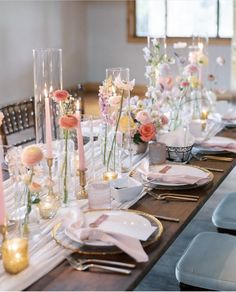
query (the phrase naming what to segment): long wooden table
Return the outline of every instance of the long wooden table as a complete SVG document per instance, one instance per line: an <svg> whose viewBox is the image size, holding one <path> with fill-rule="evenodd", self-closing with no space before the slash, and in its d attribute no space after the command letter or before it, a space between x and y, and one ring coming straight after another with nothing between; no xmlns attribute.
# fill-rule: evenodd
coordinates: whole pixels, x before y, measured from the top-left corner
<svg viewBox="0 0 236 292"><path fill-rule="evenodd" d="M147 195L134 205L132 209L140 210L152 214L176 217L180 219L180 223L175 223L162 221L164 231L159 241L146 248L150 260L146 263L139 263L129 276L106 272L79 272L72 269L65 260L57 267L49 273L28 288L28 290L92 290L106 290L121 291L134 289L168 248L194 216L218 187L230 172L235 165L236 161L236 154L227 154L228 157L234 157L233 162L207 161L201 161L191 160L189 164L204 167L211 167L224 169L224 173L214 172L214 178L212 183L204 187L188 190L177 191L180 193L185 193L201 196L197 202L171 202L159 201ZM124 254L101 257L104 258L132 262L131 258ZM229 137L236 138L236 132L226 129L220 134ZM160 194L163 191L155 191Z"/></svg>

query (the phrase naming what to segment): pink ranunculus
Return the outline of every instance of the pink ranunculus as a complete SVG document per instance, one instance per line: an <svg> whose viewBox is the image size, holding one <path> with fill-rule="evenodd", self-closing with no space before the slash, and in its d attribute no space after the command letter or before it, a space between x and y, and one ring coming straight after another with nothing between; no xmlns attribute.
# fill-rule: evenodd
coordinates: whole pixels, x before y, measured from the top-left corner
<svg viewBox="0 0 236 292"><path fill-rule="evenodd" d="M152 123L148 123L150 124L141 125L138 130L141 136L142 137L140 137L143 142L148 142L153 139L155 138L156 131L155 127Z"/></svg>
<svg viewBox="0 0 236 292"><path fill-rule="evenodd" d="M164 125L168 124L169 121L167 116L166 115L162 115L161 117L161 121L162 125Z"/></svg>
<svg viewBox="0 0 236 292"><path fill-rule="evenodd" d="M194 64L191 64L187 65L184 69L184 74L187 75L192 75L198 73L198 67Z"/></svg>
<svg viewBox="0 0 236 292"><path fill-rule="evenodd" d="M62 102L66 100L70 95L68 91L64 90L56 90L53 94L53 96L57 102Z"/></svg>
<svg viewBox="0 0 236 292"><path fill-rule="evenodd" d="M147 111L141 110L143 111L139 111L136 116L136 120L142 124L146 124L151 122L152 120L150 115Z"/></svg>
<svg viewBox="0 0 236 292"><path fill-rule="evenodd" d="M28 167L32 167L36 165L38 163L43 159L43 153L41 149L37 146L31 145L23 149L22 153L21 154L21 160L24 165Z"/></svg>
<svg viewBox="0 0 236 292"><path fill-rule="evenodd" d="M59 120L59 123L60 127L67 130L72 129L76 127L78 123L78 120L75 115L66 115L62 116Z"/></svg>

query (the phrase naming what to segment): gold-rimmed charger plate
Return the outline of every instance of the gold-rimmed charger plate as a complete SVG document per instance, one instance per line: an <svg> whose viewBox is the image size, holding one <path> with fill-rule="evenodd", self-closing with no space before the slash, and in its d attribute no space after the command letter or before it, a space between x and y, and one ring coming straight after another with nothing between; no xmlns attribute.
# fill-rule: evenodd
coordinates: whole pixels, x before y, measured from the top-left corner
<svg viewBox="0 0 236 292"><path fill-rule="evenodd" d="M61 246L67 249L81 254L90 255L101 255L114 254L118 254L123 252L115 246L93 246L79 243L70 239L70 238L66 236L65 232L65 228L63 227L61 221L54 226L52 231L52 235L55 241ZM160 221L152 215L141 211L135 210L124 210L120 209L116 211L130 212L142 216L148 220L151 224L153 226L157 227L153 234L145 241L141 241L142 247L146 247L150 245L159 240L163 232L163 227ZM105 209L101 209L98 211L107 211ZM93 212L91 209L89 212ZM99 210L94 210L95 212ZM108 212L112 210L107 210Z"/></svg>
<svg viewBox="0 0 236 292"><path fill-rule="evenodd" d="M150 187L151 186L156 189L165 190L177 190L188 189L192 189L202 187L207 185L213 181L214 177L213 173L210 171L204 168L194 165L183 165L175 163L168 163L164 165L160 165L163 167L166 165L171 165L169 166L177 165L183 167L187 167L196 168L200 170L209 174L209 180L199 184L172 184L164 183L160 184L156 182L149 182L146 178L146 183L150 183ZM158 167L160 166L159 164Z"/></svg>

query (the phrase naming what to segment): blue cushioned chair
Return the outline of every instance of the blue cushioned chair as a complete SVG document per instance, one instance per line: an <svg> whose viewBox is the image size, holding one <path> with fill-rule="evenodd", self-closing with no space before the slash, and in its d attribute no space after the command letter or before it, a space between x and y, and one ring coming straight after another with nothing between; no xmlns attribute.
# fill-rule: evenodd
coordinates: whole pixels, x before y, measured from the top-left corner
<svg viewBox="0 0 236 292"><path fill-rule="evenodd" d="M226 231L230 233L236 234L236 192L227 195L218 205L213 214L212 219L213 224L219 229L219 231L225 232Z"/></svg>
<svg viewBox="0 0 236 292"><path fill-rule="evenodd" d="M213 232L204 232L197 235L192 241L178 262L176 268L176 277L179 282L190 286L202 288L209 290L236 290L236 237L231 235Z"/></svg>

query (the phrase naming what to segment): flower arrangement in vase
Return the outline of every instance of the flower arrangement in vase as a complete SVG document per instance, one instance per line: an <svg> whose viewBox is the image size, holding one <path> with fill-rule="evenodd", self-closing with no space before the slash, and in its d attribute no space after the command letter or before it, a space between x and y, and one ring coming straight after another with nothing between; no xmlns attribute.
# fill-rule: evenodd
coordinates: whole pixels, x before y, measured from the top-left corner
<svg viewBox="0 0 236 292"><path fill-rule="evenodd" d="M71 151L69 151L69 140L71 136L71 132L77 125L77 119L74 114L75 114L75 99L65 90L56 90L52 95L55 101L59 104L60 112L60 117L58 122L61 130L62 130L64 143L63 149L59 149L62 151L64 157L63 158L62 163L59 163L59 176L61 181L62 179L62 184L59 181L59 185L62 185L62 189L61 191L63 194L63 203L65 206L68 202L68 177L71 176L71 170L70 168L71 164L69 160L69 155Z"/></svg>
<svg viewBox="0 0 236 292"><path fill-rule="evenodd" d="M104 179L116 178L122 167L120 165L120 153L124 148L128 148L128 153L130 149L130 126L131 120L129 110L129 100L130 92L133 89L135 80L129 81L129 68L112 68L106 70L106 79L103 84L99 89L99 103L101 115L103 119L104 124L103 128L104 132L102 144L103 165L105 166ZM126 132L121 133L120 123L124 118L127 122Z"/></svg>

